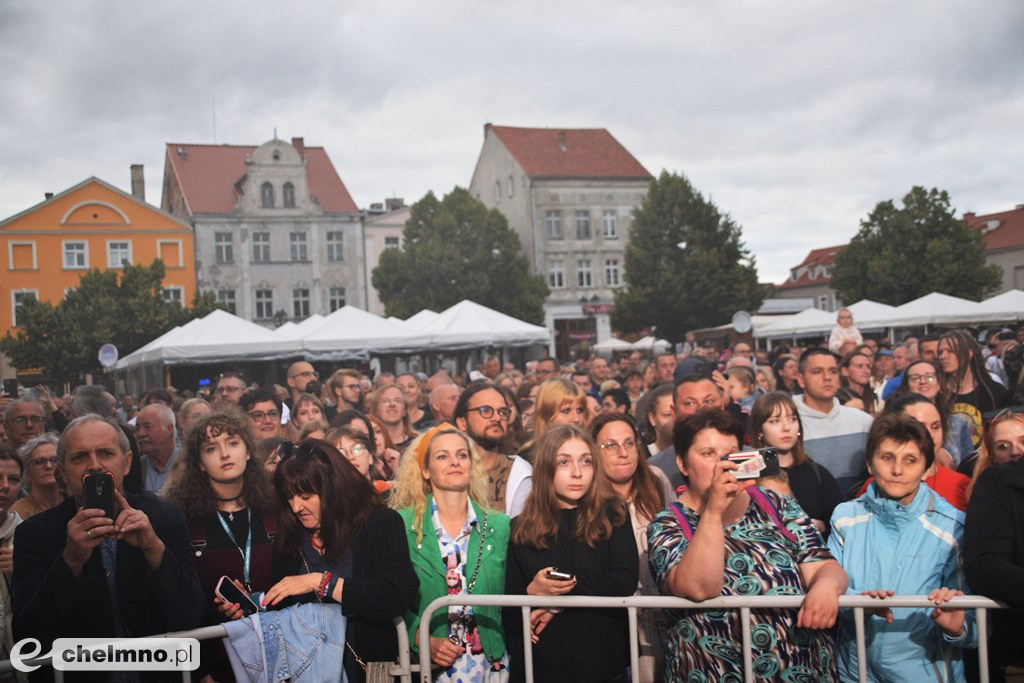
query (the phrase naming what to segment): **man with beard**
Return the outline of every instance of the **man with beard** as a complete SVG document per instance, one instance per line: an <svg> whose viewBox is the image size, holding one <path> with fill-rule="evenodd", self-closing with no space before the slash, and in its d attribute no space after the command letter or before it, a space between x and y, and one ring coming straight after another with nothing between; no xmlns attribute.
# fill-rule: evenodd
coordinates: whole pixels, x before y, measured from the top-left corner
<svg viewBox="0 0 1024 683"><path fill-rule="evenodd" d="M521 512L532 487L532 466L519 456L502 454L500 450L508 432L511 412L502 393L487 383L480 382L469 385L459 398L454 411L455 426L473 439L479 450L483 465L487 472L489 483L489 497L492 508L505 513L514 518Z"/></svg>

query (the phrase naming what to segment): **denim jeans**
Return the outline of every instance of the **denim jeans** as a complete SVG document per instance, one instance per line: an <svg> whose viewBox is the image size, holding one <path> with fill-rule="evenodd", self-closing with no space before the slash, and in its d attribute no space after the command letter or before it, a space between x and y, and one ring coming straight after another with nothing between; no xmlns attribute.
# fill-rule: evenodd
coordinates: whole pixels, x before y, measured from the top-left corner
<svg viewBox="0 0 1024 683"><path fill-rule="evenodd" d="M245 619L235 620L224 624L229 634L223 640L237 680L257 683L276 683L287 680L315 682L344 681L343 662L345 651L346 620L337 604L308 603L292 606L282 610L260 612Z"/></svg>

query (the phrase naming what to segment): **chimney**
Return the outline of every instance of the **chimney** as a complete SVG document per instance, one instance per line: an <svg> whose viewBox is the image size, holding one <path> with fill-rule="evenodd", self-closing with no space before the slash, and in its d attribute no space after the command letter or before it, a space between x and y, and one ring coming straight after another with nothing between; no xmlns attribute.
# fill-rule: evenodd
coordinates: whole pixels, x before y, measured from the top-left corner
<svg viewBox="0 0 1024 683"><path fill-rule="evenodd" d="M963 218L966 219L970 218L974 218L976 214L972 211L968 212L963 213Z"/></svg>
<svg viewBox="0 0 1024 683"><path fill-rule="evenodd" d="M49 200L53 198L54 194L53 192L45 192L44 195L44 199L48 201Z"/></svg>
<svg viewBox="0 0 1024 683"><path fill-rule="evenodd" d="M558 145L561 151L567 151L566 136L566 132L561 130L558 134Z"/></svg>
<svg viewBox="0 0 1024 683"><path fill-rule="evenodd" d="M386 208L389 212L398 210L405 207L403 198L385 198L385 204Z"/></svg>
<svg viewBox="0 0 1024 683"><path fill-rule="evenodd" d="M140 164L133 164L130 166L131 182L131 194L141 201L145 201L144 165Z"/></svg>
<svg viewBox="0 0 1024 683"><path fill-rule="evenodd" d="M304 137L293 137L291 143L294 148L299 152L300 158L304 158L305 156Z"/></svg>

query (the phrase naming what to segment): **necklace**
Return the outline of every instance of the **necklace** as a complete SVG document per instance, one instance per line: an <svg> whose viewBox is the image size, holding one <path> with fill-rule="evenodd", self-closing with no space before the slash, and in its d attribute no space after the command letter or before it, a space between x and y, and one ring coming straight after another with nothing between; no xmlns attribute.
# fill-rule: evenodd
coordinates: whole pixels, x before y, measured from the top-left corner
<svg viewBox="0 0 1024 683"><path fill-rule="evenodd" d="M243 493L240 493L240 494L234 497L230 498L218 498L216 499L220 502L231 502L235 501L239 499L243 496Z"/></svg>

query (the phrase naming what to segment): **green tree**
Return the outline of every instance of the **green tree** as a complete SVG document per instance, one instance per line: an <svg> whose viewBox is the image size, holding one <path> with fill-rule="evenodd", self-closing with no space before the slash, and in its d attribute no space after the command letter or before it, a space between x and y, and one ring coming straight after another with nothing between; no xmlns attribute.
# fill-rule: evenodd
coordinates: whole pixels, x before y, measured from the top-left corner
<svg viewBox="0 0 1024 683"><path fill-rule="evenodd" d="M965 221L955 217L948 194L944 191L916 186L902 199L903 207L898 209L892 200L880 202L861 224L860 230L847 247L837 255L832 277L832 284L844 301L855 302L865 298L892 305L899 305L935 291L977 301L999 286L1002 274L998 266L986 265L984 241L980 232L969 228Z"/></svg>
<svg viewBox="0 0 1024 683"><path fill-rule="evenodd" d="M79 286L68 291L59 303L29 300L19 308L19 327L0 340L0 348L17 368L40 368L47 377L60 381L73 381L86 373L98 370L97 352L103 343L114 343L123 357L175 326L212 311L216 304L211 293L197 294L193 299L193 306L188 309L164 300L162 284L165 272L162 262L158 260L149 266L127 264L121 273L94 269L81 276Z"/></svg>
<svg viewBox="0 0 1024 683"><path fill-rule="evenodd" d="M686 331L726 323L737 310L755 311L764 298L765 290L758 284L755 260L742 243L740 226L699 193L684 176L663 171L650 185L647 195L635 212L625 253L625 287L616 294L611 324L618 329L628 332L655 325L657 336L673 341L682 341Z"/></svg>
<svg viewBox="0 0 1024 683"><path fill-rule="evenodd" d="M426 308L439 311L466 299L529 322L543 324L543 302L549 291L542 277L531 275L525 257L520 254L521 243L515 231L510 228L504 215L473 198L466 189L457 187L440 201L430 192L413 206L403 231L404 248L385 250L372 274L372 282L385 306L387 315L406 318Z"/></svg>

